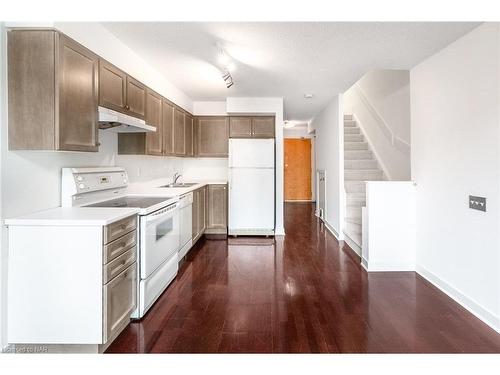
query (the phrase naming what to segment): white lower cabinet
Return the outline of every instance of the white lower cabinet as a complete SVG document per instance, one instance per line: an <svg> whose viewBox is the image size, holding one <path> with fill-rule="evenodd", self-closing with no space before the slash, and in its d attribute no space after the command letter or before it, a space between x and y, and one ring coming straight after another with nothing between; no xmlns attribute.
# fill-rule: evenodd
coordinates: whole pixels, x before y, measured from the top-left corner
<svg viewBox="0 0 500 375"><path fill-rule="evenodd" d="M87 344L96 346L100 352L105 349L129 323L131 312L137 307L137 255L136 236L137 219L134 215L106 226L100 225L18 225L9 224L8 321L8 344Z"/></svg>
<svg viewBox="0 0 500 375"><path fill-rule="evenodd" d="M103 314L104 330L103 328L104 343L110 339L114 338L129 321L131 312L135 309L137 301L137 274L136 263L134 263L126 269L103 287L103 293L104 309Z"/></svg>

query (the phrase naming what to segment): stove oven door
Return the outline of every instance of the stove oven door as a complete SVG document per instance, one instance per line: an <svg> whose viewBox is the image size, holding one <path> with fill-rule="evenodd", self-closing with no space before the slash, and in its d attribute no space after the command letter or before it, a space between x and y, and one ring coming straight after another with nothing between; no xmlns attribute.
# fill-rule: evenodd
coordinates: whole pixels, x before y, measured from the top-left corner
<svg viewBox="0 0 500 375"><path fill-rule="evenodd" d="M164 263L170 260L173 256L177 256L177 252L180 246L180 225L178 204L177 203L140 218L141 223L140 244L140 279L147 279L154 271Z"/></svg>

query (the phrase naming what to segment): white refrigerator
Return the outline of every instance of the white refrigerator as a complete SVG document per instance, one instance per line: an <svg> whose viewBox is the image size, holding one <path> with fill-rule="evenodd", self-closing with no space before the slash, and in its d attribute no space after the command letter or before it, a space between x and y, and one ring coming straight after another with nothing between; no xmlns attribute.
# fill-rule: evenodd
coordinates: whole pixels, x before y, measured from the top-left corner
<svg viewBox="0 0 500 375"><path fill-rule="evenodd" d="M229 235L274 235L275 219L275 144L274 139L229 139L229 220L228 231Z"/></svg>

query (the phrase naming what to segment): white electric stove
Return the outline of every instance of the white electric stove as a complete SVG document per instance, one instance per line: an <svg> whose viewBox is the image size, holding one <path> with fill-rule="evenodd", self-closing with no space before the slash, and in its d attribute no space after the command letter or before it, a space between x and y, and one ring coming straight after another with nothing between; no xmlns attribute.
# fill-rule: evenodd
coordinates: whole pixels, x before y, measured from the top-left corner
<svg viewBox="0 0 500 375"><path fill-rule="evenodd" d="M137 271L138 277L138 307L132 314L132 318L139 319L143 317L148 310L175 277L178 271L178 253L181 243L179 209L181 205L178 197L159 196L144 194L127 194L128 179L126 171L122 168L116 167L101 167L97 168L62 168L62 186L61 190L63 207L132 207L140 209L139 214Z"/></svg>

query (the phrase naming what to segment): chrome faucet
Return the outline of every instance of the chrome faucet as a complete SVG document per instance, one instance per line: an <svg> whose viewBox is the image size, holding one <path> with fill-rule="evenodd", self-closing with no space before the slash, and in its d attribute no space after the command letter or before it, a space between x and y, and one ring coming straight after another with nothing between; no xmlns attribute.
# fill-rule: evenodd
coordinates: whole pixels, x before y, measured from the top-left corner
<svg viewBox="0 0 500 375"><path fill-rule="evenodd" d="M173 181L172 184L176 184L178 179L183 175L179 174L181 173L175 172L173 177Z"/></svg>

